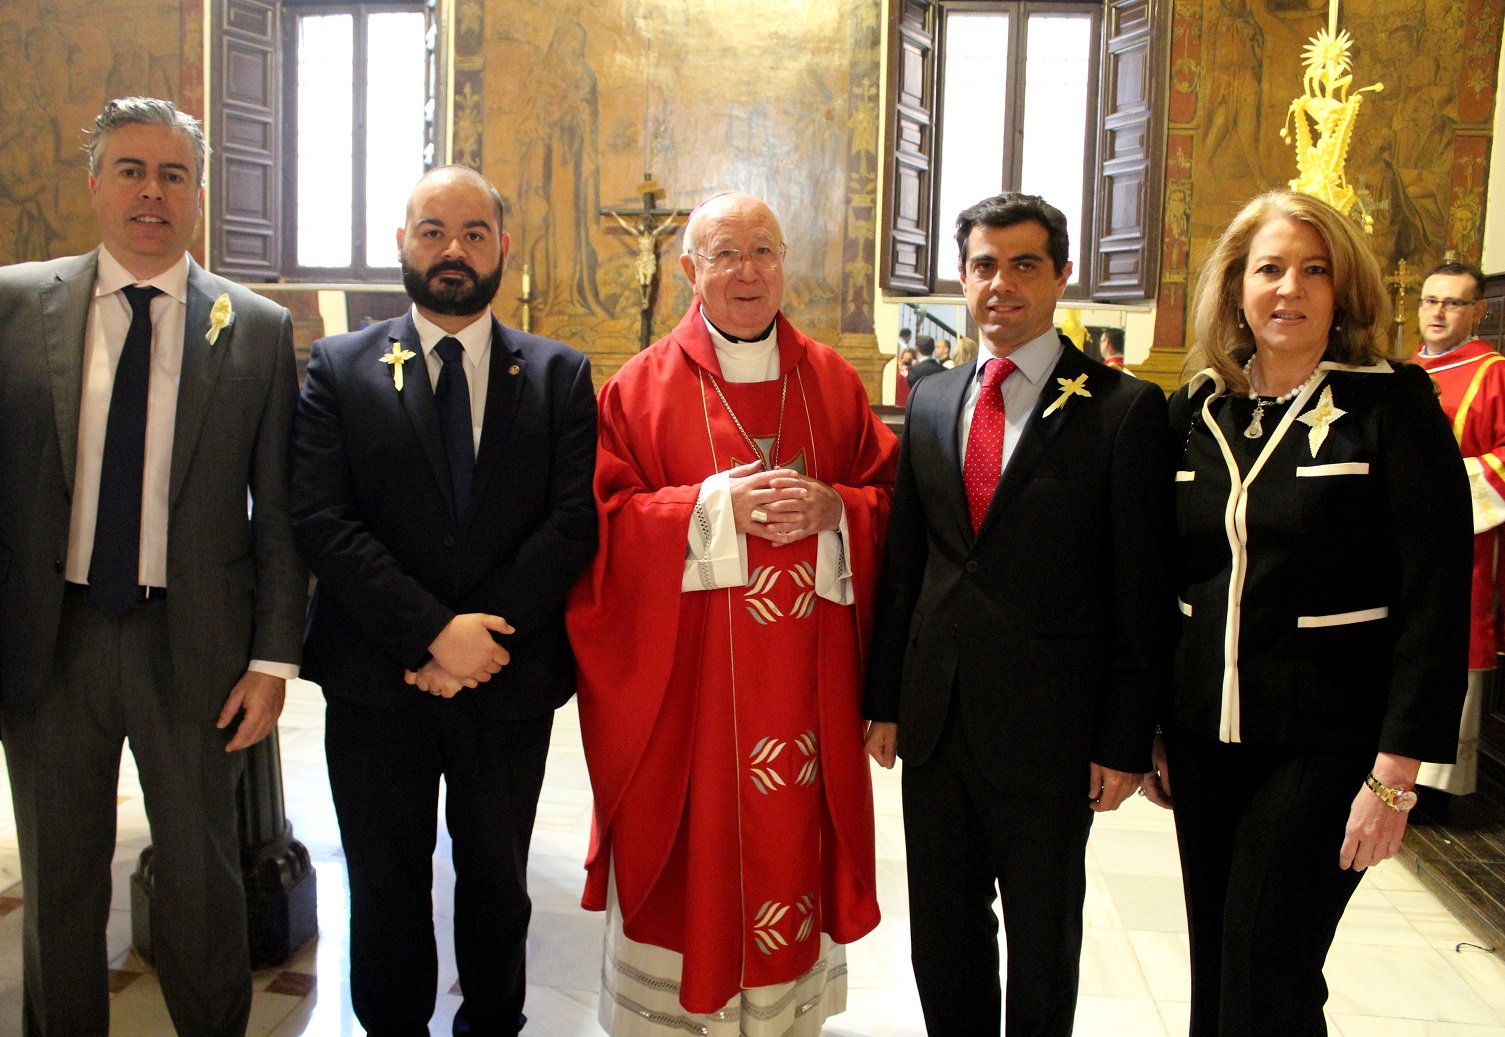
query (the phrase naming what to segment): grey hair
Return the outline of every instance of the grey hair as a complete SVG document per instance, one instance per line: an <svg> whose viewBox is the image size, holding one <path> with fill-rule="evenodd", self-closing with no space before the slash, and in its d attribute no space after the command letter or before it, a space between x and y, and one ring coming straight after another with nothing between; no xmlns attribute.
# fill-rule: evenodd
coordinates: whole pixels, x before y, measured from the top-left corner
<svg viewBox="0 0 1505 1037"><path fill-rule="evenodd" d="M96 177L100 174L104 147L109 134L122 126L132 124L159 126L177 131L186 137L194 153L196 168L196 181L200 187L206 186L206 172L209 149L200 120L178 109L171 101L146 97L126 97L109 101L96 119L86 145L91 175Z"/></svg>
<svg viewBox="0 0 1505 1037"><path fill-rule="evenodd" d="M716 193L702 200L692 211L686 222L683 238L683 254L692 258L698 255L702 243L700 239L705 221L705 211L714 201L732 196L748 198L761 205L772 219L773 227L781 243L784 238L781 221L778 216L767 203L755 197L739 191L726 190Z"/></svg>

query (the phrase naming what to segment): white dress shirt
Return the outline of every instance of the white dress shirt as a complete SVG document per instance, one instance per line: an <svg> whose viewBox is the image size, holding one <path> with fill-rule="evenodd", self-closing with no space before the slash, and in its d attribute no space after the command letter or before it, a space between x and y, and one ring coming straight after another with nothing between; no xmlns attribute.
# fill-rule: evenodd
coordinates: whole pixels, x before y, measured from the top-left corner
<svg viewBox="0 0 1505 1037"><path fill-rule="evenodd" d="M443 337L453 337L460 341L464 351L464 365L470 396L473 439L473 449L478 453L482 433L490 370L490 352L492 340L491 314L488 308L470 324L452 335L424 317L414 304L411 308L411 315L417 329L432 388L437 388L437 382L444 362L434 349Z"/></svg>
<svg viewBox="0 0 1505 1037"><path fill-rule="evenodd" d="M1001 385L1006 419L1000 473L1006 469L1013 452L1049 376L1060 359L1064 348L1055 328L1051 327L1047 331L1014 350L1009 356L1018 367ZM980 348L973 377L966 393L958 426L959 457L965 462L967 443L981 385L985 362L997 360L984 341Z"/></svg>
<svg viewBox="0 0 1505 1037"><path fill-rule="evenodd" d="M186 326L188 263L186 254L161 275L139 282L101 245L84 339L81 395L73 497L65 578L75 584L87 584L94 541L104 443L115 374L132 318L132 309L122 290L131 285L154 286L163 292L151 301L152 337L143 484L139 577L141 586L167 588L168 500L178 392ZM247 668L292 680L299 674L298 665L253 659Z"/></svg>
<svg viewBox="0 0 1505 1037"><path fill-rule="evenodd" d="M150 302L153 328L145 452L139 576L141 586L165 587L169 483L186 314L188 265L186 255L165 272L140 283L101 245L84 340L82 389L66 580L87 585L94 540L104 443L115 374L132 318L132 309L122 290L134 284L154 286L163 292Z"/></svg>
<svg viewBox="0 0 1505 1037"><path fill-rule="evenodd" d="M746 535L736 531L731 497L729 472L718 472L703 481L697 505L709 521L711 532L709 543L703 541L696 521L690 524L682 585L682 592L745 586L748 578ZM776 324L760 341L731 342L711 324L702 311L722 370L723 381L734 383L769 381L779 378L779 357ZM817 534L816 594L840 605L853 603L849 557L842 547L850 538L844 504L838 530L824 530ZM701 572L711 573L712 586L707 586Z"/></svg>

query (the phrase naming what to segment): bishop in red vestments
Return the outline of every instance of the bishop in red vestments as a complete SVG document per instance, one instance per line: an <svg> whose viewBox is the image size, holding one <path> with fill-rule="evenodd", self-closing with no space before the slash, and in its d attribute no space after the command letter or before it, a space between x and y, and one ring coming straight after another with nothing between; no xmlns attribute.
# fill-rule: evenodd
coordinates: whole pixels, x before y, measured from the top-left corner
<svg viewBox="0 0 1505 1037"><path fill-rule="evenodd" d="M1501 645L1499 610L1505 572L1501 557L1501 523L1505 521L1505 358L1486 342L1472 337L1475 326L1484 313L1482 273L1470 265L1448 262L1437 267L1424 279L1418 317L1423 346L1413 359L1431 375L1462 452L1469 475L1475 531L1468 694L1465 703L1456 761L1423 764L1417 783L1456 795L1475 791L1480 718L1488 681L1492 679Z"/></svg>
<svg viewBox="0 0 1505 1037"><path fill-rule="evenodd" d="M567 621L578 659L581 724L596 804L584 906L611 910L602 988L601 1023L614 1036L683 1031L687 1024L712 1034L819 1033L821 1018L844 1007L844 967L826 953L869 932L877 923L871 789L860 706L862 675L897 451L896 439L873 414L857 372L833 350L803 335L780 312L784 243L776 216L758 199L730 193L706 201L690 218L682 264L698 295L675 331L625 364L603 388L596 487L602 544L594 565L572 594Z"/></svg>

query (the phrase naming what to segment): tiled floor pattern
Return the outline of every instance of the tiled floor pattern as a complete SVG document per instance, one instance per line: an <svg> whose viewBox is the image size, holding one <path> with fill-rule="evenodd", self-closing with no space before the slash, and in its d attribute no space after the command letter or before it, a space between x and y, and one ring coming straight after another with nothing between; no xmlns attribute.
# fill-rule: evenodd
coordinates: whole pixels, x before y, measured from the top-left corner
<svg viewBox="0 0 1505 1037"><path fill-rule="evenodd" d="M1329 960L1329 1034L1341 1037L1505 1037L1505 964L1484 948L1401 866L1389 861L1366 877L1345 918ZM1187 1028L1187 943L1171 817L1136 796L1123 810L1097 819L1088 850L1089 883L1077 1033L1083 1037L1179 1037ZM577 906L590 818L588 785L574 709L559 712L534 839L530 878L535 904L530 949L527 1035L534 1037L600 1037L595 1015L602 919ZM314 687L300 682L292 690L281 727L288 815L318 867L320 938L283 966L257 974L249 1037L344 1037L363 1033L350 1014L346 973L346 889L322 755L322 699ZM921 1037L924 1031L909 969L903 844L897 774L876 771L880 897L886 919L879 930L850 948L850 1009L827 1024L826 1037ZM112 1034L116 1037L163 1037L172 1033L156 980L129 950L128 879L148 834L129 753L122 763L119 846L115 859L115 905L109 929L113 971ZM7 787L0 770L0 965L0 1037L20 1034L20 952L19 869ZM447 841L441 831L434 884L441 971L432 1035L447 1035L458 1001L449 927L453 901Z"/></svg>

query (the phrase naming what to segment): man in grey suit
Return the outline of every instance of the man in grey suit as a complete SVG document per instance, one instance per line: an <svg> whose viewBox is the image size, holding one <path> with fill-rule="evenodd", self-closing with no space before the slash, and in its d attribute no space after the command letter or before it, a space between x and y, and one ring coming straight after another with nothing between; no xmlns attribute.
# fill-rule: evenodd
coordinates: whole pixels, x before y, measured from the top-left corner
<svg viewBox="0 0 1505 1037"><path fill-rule="evenodd" d="M140 775L155 851L152 941L162 988L176 1028L183 1035L243 1035L250 1007L251 987L234 795L244 749L271 732L281 711L286 679L297 676L307 577L292 542L288 505L290 434L297 389L288 311L200 268L185 252L202 211L206 146L200 124L165 101L129 97L108 103L90 135L90 187L103 245L88 255L0 268L0 608L0 724L17 819L24 886L24 1013L26 1034L105 1035L109 1025L106 940L121 745L128 738Z"/></svg>

